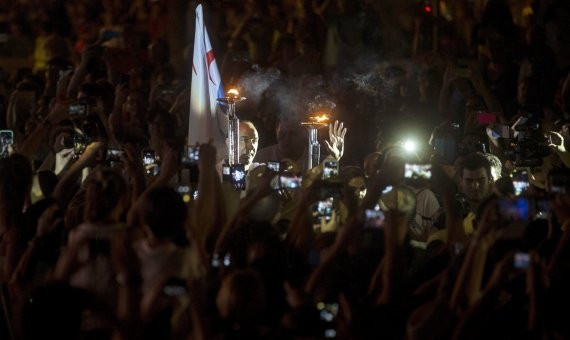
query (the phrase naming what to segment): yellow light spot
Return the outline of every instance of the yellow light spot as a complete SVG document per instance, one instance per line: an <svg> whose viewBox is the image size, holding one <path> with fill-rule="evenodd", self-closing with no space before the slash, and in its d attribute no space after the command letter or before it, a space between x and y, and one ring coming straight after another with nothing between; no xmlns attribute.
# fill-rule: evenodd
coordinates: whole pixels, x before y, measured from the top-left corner
<svg viewBox="0 0 570 340"><path fill-rule="evenodd" d="M329 117L325 114L324 113L317 116L310 117L309 119L318 123L323 123L329 120Z"/></svg>

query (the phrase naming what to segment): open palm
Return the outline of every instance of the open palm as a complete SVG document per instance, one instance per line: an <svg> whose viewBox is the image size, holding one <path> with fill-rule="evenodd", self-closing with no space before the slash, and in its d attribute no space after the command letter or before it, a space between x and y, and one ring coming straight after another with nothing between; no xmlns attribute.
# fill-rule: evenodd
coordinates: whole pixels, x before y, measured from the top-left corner
<svg viewBox="0 0 570 340"><path fill-rule="evenodd" d="M347 130L344 126L342 122L335 121L334 125L329 123L329 141L325 141L330 153L335 159L340 160L344 153L344 144L345 146L344 140Z"/></svg>

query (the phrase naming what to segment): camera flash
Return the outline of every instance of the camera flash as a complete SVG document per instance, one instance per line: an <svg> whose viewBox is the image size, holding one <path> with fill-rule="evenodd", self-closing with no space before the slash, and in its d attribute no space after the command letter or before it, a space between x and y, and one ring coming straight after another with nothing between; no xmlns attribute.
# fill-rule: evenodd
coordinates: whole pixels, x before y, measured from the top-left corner
<svg viewBox="0 0 570 340"><path fill-rule="evenodd" d="M417 147L417 145L415 141L411 140L405 140L403 144L403 148L408 152L412 152L416 151Z"/></svg>

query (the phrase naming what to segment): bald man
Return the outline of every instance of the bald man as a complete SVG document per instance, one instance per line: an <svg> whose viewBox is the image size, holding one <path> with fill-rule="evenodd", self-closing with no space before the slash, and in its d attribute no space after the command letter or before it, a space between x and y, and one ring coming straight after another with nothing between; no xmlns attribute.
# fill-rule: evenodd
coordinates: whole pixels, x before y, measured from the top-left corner
<svg viewBox="0 0 570 340"><path fill-rule="evenodd" d="M259 137L258 133L254 125L249 121L240 121L239 125L240 141L240 145L239 143L240 151L239 162L245 166L245 170L248 171L251 165L252 165L258 149Z"/></svg>

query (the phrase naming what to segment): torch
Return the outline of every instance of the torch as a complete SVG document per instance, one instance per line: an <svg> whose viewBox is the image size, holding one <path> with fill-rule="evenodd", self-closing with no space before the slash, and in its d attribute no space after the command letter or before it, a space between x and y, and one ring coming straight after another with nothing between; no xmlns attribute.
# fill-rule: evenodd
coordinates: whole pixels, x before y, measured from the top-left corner
<svg viewBox="0 0 570 340"><path fill-rule="evenodd" d="M307 162L308 169L312 169L315 165L316 167L320 162L320 145L318 141L318 129L327 126L329 118L326 114L322 113L314 116L309 117L309 121L300 123L307 128L309 132L308 143L308 164Z"/></svg>
<svg viewBox="0 0 570 340"><path fill-rule="evenodd" d="M235 112L235 104L246 99L245 97L240 97L238 89L233 89L228 90L225 97L220 98L216 99L220 102L228 105L228 138L229 142L228 151L228 165L239 164L239 120Z"/></svg>

